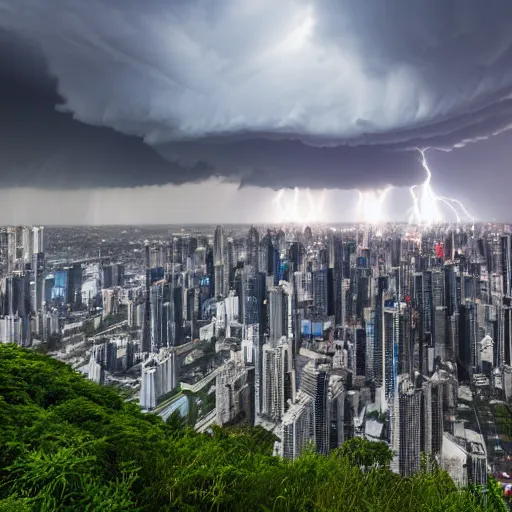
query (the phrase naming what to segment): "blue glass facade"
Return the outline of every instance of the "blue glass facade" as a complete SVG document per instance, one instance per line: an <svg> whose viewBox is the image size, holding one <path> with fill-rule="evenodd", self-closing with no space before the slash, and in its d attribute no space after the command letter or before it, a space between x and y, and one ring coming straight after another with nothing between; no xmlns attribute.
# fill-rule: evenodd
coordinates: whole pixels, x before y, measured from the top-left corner
<svg viewBox="0 0 512 512"><path fill-rule="evenodd" d="M55 272L54 277L54 285L52 289L51 296L51 300L61 300L65 301L67 296L68 284L68 272L65 270L60 270Z"/></svg>

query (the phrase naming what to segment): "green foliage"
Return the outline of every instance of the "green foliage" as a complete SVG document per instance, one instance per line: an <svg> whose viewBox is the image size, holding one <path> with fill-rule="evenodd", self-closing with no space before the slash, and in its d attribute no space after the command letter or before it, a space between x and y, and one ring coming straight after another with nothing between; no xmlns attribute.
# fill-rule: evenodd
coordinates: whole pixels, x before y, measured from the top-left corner
<svg viewBox="0 0 512 512"><path fill-rule="evenodd" d="M393 457L393 454L386 444L382 442L368 442L362 438L353 438L344 443L337 451L339 456L347 458L353 465L364 468L365 471L373 467L389 468L390 463Z"/></svg>
<svg viewBox="0 0 512 512"><path fill-rule="evenodd" d="M182 416L179 411L175 411L166 419L166 424L171 427L172 430L177 433L184 431L187 426L187 418Z"/></svg>
<svg viewBox="0 0 512 512"><path fill-rule="evenodd" d="M500 484L492 477L487 480L486 490L483 501L487 511L498 512L507 512L508 508L503 499L503 490Z"/></svg>
<svg viewBox="0 0 512 512"><path fill-rule="evenodd" d="M178 385L170 391L159 398L158 403L160 405L165 402L178 395L182 394L181 385Z"/></svg>
<svg viewBox="0 0 512 512"><path fill-rule="evenodd" d="M187 390L182 391L184 395L188 398L188 424L192 427L199 421L210 413L215 407L215 393L209 393L208 390L204 389L196 393L193 393Z"/></svg>
<svg viewBox="0 0 512 512"><path fill-rule="evenodd" d="M259 427L212 428L212 434L200 434L192 430L178 414L171 415L165 423L157 415L141 413L136 404L125 402L114 389L97 386L64 364L43 355L8 345L0 345L0 512L79 511L102 512L249 511L276 512L378 511L473 512L485 509L500 512L504 510L499 484L491 480L486 489L457 490L448 475L428 460L417 475L404 480L389 470L392 455L385 444L353 439L327 457L308 451L294 463L271 456L276 437Z"/></svg>
<svg viewBox="0 0 512 512"><path fill-rule="evenodd" d="M493 405L492 405L497 432L503 440L509 441L512 437L512 414L509 405L502 403L498 403Z"/></svg>
<svg viewBox="0 0 512 512"><path fill-rule="evenodd" d="M19 499L14 496L12 496L6 499L0 499L0 512L32 512L33 510L32 506L28 502L27 500L23 499Z"/></svg>
<svg viewBox="0 0 512 512"><path fill-rule="evenodd" d="M366 419L371 419L376 420L382 423L386 422L386 417L387 417L386 413L381 413L377 410L373 410L366 414Z"/></svg>

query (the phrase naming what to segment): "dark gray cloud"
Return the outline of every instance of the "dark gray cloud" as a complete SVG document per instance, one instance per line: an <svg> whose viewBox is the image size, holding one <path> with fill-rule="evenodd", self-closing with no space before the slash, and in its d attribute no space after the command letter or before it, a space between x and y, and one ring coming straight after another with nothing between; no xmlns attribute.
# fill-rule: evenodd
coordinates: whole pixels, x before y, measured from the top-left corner
<svg viewBox="0 0 512 512"><path fill-rule="evenodd" d="M160 185L172 182L177 184L204 179L212 175L211 167L196 160L189 168L167 161L137 137L124 135L110 128L93 126L75 121L71 115L59 113L54 107L62 104L63 99L56 94L56 82L48 76L42 59L25 42L10 34L0 31L0 46L9 47L9 57L0 63L0 93L1 103L0 128L0 187L25 186L47 188L80 188L155 185Z"/></svg>
<svg viewBox="0 0 512 512"><path fill-rule="evenodd" d="M0 127L5 134L0 159L2 184L31 184L68 187L148 185L194 181L217 175L240 181L242 185L358 188L416 184L424 176L417 148L452 149L503 132L512 124L512 3L507 0L364 0L283 1L146 0L0 0L0 27L40 48L47 68L9 35L0 38L3 54L11 55L0 64L8 69L0 94L9 100ZM43 77L55 76L55 83Z"/></svg>
<svg viewBox="0 0 512 512"><path fill-rule="evenodd" d="M160 147L159 151L170 160L177 159L183 166L193 166L198 161L207 161L216 169L222 169L227 176L240 176L241 186L264 186L276 189L287 187L325 188L384 188L389 185L411 185L423 180L425 176L421 163L421 155L417 150L407 151L386 146L343 146L321 147L305 144L299 140L263 138L245 138L237 140L223 138L217 139L189 141Z"/></svg>

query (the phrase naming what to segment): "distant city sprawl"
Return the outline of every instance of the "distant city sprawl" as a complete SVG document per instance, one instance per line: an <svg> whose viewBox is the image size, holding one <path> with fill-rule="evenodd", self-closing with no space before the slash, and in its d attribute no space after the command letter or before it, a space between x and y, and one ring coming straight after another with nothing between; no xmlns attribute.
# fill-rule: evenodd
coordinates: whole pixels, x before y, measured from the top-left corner
<svg viewBox="0 0 512 512"><path fill-rule="evenodd" d="M434 465L444 468L458 486L485 484L490 473L506 486L510 479L512 372L512 237L510 225L471 224L465 225L311 225L246 226L6 227L0 231L0 340L44 352L67 363L94 382L119 388L126 400L138 402L142 410L164 418L178 417L198 431L210 431L213 425L258 424L276 436L274 455L294 460L311 447L325 456L351 438L386 442L393 453L392 470L407 477Z"/></svg>

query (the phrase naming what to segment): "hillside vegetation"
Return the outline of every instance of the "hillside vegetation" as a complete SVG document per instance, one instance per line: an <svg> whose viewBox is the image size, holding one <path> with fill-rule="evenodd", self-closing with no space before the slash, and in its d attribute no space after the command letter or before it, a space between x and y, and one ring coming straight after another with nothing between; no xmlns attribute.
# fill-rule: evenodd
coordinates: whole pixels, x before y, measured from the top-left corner
<svg viewBox="0 0 512 512"><path fill-rule="evenodd" d="M259 428L214 429L213 435L197 433L189 429L175 415L165 423L155 415L141 413L133 403L126 403L115 390L95 385L64 364L36 352L0 344L0 512L57 511L123 512L136 511L316 511L381 511L470 512L485 509L481 493L474 489L457 490L447 474L439 470L430 473L422 472L409 479L400 478L386 467L391 455L384 445L352 440L328 457L308 453L294 463L271 456L273 441L272 436ZM490 482L485 511L506 510L495 482Z"/></svg>

